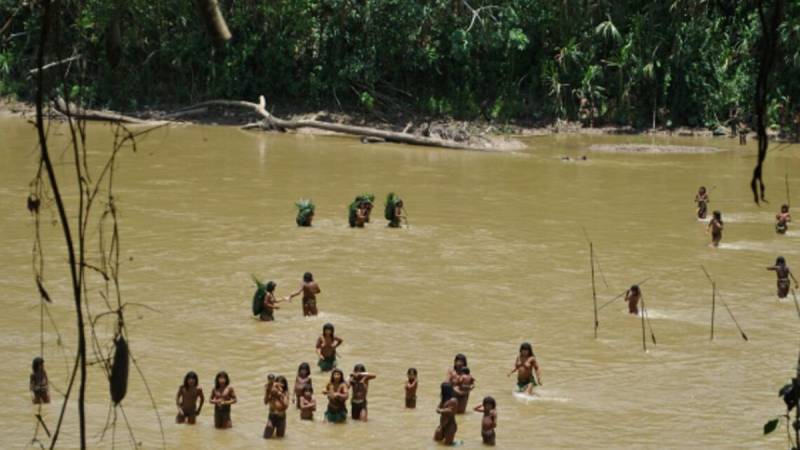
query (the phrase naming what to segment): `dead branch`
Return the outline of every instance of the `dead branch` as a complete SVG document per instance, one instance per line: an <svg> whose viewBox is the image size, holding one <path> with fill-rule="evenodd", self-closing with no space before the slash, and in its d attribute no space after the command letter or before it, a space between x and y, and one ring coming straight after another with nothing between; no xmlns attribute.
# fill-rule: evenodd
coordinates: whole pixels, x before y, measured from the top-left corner
<svg viewBox="0 0 800 450"><path fill-rule="evenodd" d="M155 121L140 119L135 117L123 115L118 113L93 110L80 107L73 104L67 105L63 98L59 97L54 102L54 109L63 115L72 119L113 122L133 124L158 124L164 121Z"/></svg>

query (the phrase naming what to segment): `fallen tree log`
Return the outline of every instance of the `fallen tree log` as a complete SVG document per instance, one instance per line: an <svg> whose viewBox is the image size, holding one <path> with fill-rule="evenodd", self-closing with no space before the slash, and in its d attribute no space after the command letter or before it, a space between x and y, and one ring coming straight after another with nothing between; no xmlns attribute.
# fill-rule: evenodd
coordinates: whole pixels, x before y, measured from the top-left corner
<svg viewBox="0 0 800 450"><path fill-rule="evenodd" d="M72 104L68 105L63 98L59 97L54 102L54 109L65 116L80 120L87 120L113 122L132 124L140 124L144 125L161 124L166 123L163 121L156 121L141 119L135 117L123 115L118 113L86 109Z"/></svg>
<svg viewBox="0 0 800 450"><path fill-rule="evenodd" d="M423 146L468 150L487 151L492 149L491 143L485 142L480 144L456 142L392 131L360 126L333 123L314 120L285 120L274 116L266 110L265 97L259 96L259 104L245 101L223 100L210 100L193 105L184 109L193 109L213 106L247 108L262 116L264 122L272 128L288 130L294 130L304 128L309 128L375 139L381 139L389 142Z"/></svg>

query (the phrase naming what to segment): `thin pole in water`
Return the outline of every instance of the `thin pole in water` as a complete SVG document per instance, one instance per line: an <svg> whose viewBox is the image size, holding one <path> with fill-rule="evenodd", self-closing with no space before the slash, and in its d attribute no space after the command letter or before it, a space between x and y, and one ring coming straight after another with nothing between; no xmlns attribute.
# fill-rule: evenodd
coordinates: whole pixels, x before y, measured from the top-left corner
<svg viewBox="0 0 800 450"><path fill-rule="evenodd" d="M712 298L711 321L711 329L710 340L713 341L714 337L714 328L715 310L716 290L716 286L714 282L712 282Z"/></svg>
<svg viewBox="0 0 800 450"><path fill-rule="evenodd" d="M647 350L646 345L645 320L644 309L643 295L640 300L642 303L642 309L640 313L641 317L642 339L643 349L646 353Z"/></svg>
<svg viewBox="0 0 800 450"><path fill-rule="evenodd" d="M793 297L794 303L796 307L798 314L799 318L800 316L800 303L798 303L798 300L794 289L791 289L791 292Z"/></svg>
<svg viewBox="0 0 800 450"><path fill-rule="evenodd" d="M645 305L644 301L644 297L642 294L641 298L642 304L642 312L644 316L648 328L650 332L650 336L653 343L655 345L657 344L652 325L647 314Z"/></svg>
<svg viewBox="0 0 800 450"><path fill-rule="evenodd" d="M595 277L594 264L594 256L593 245L591 241L589 242L590 250L590 255L591 277L592 291L594 314L594 338L597 339L598 335L598 329L599 325L598 316L598 311L596 293Z"/></svg>

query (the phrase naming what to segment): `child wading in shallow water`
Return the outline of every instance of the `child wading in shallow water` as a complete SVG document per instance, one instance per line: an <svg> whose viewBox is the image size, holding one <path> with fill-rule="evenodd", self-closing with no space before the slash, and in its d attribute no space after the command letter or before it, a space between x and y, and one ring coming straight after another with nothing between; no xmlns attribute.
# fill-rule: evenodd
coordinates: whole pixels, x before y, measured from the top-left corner
<svg viewBox="0 0 800 450"><path fill-rule="evenodd" d="M515 368L507 375L510 376L516 371L518 376L517 389L518 392L524 392L529 395L533 395L533 388L542 384L540 369L530 343L525 342L520 345L519 354L515 361Z"/></svg>
<svg viewBox="0 0 800 450"><path fill-rule="evenodd" d="M215 406L214 417L215 428L232 428L231 411L231 405L237 403L237 398L233 388L230 384L229 376L226 372L222 371L215 376L215 385L210 398L210 402Z"/></svg>
<svg viewBox="0 0 800 450"><path fill-rule="evenodd" d="M304 362L299 365L293 389L295 395L296 405L298 409L301 408L300 400L304 393L305 386L309 386L313 388L309 363Z"/></svg>
<svg viewBox="0 0 800 450"><path fill-rule="evenodd" d="M35 357L32 362L32 372L29 378L29 388L33 395L32 400L33 404L46 404L50 403L49 390L49 382L47 374L44 367L44 360L40 357Z"/></svg>
<svg viewBox="0 0 800 450"><path fill-rule="evenodd" d="M325 415L326 420L331 423L344 423L347 419L347 413L346 402L349 396L347 384L344 380L343 372L338 368L332 370L330 381L326 388L325 394L328 398L328 406Z"/></svg>
<svg viewBox="0 0 800 450"><path fill-rule="evenodd" d="M789 278L790 276L795 282L795 289L798 289L798 283L785 261L784 257L780 256L776 259L776 262L774 266L767 267L767 270L775 271L777 276L777 296L782 299L787 297L791 286Z"/></svg>
<svg viewBox="0 0 800 450"><path fill-rule="evenodd" d="M176 423L181 424L185 422L191 425L196 424L196 417L200 414L204 401L204 395L202 390L199 386L198 376L195 372L191 371L185 375L183 383L179 388L176 395L176 403L178 408L178 412L176 418Z"/></svg>
<svg viewBox="0 0 800 450"><path fill-rule="evenodd" d="M464 414L468 405L468 401L470 393L474 388L476 380L471 375L469 367L462 367L459 371L458 384L453 386L456 398L458 401L458 405L457 414Z"/></svg>
<svg viewBox="0 0 800 450"><path fill-rule="evenodd" d="M316 316L318 313L316 301L316 294L322 293L318 284L314 281L312 273L306 272L303 276L303 283L299 289L287 298L289 301L302 293L302 310L304 316Z"/></svg>
<svg viewBox="0 0 800 450"><path fill-rule="evenodd" d="M413 409L416 405L416 395L418 384L418 379L417 370L414 368L409 368L407 371L407 381L405 384L405 407Z"/></svg>
<svg viewBox="0 0 800 450"><path fill-rule="evenodd" d="M313 388L309 383L302 387L303 394L299 401L299 407L301 411L300 416L301 420L314 420L314 413L316 410L316 402L313 396Z"/></svg>
<svg viewBox="0 0 800 450"><path fill-rule="evenodd" d="M638 308L638 304L641 298L641 293L640 289L638 285L632 285L630 289L626 292L625 301L628 303L629 313L637 316L639 312Z"/></svg>
<svg viewBox="0 0 800 450"><path fill-rule="evenodd" d="M788 223L791 222L791 216L789 212L789 207L787 204L783 204L780 211L776 216L776 223L775 227L777 233L781 234L785 234L788 229Z"/></svg>
<svg viewBox="0 0 800 450"><path fill-rule="evenodd" d="M364 364L357 364L354 368L349 381L352 393L351 402L351 416L353 420L360 420L366 422L368 418L367 397L369 385L369 381L376 378L376 374L367 373Z"/></svg>
<svg viewBox="0 0 800 450"><path fill-rule="evenodd" d="M342 339L334 335L334 326L327 322L323 327L323 334L318 339L316 345L316 351L319 357L318 366L322 372L330 371L336 367L336 350L343 341Z"/></svg>
<svg viewBox="0 0 800 450"><path fill-rule="evenodd" d="M483 416L481 424L481 435L484 444L494 446L496 437L495 433L495 429L497 425L497 419L496 402L491 395L483 398L482 404L478 405L474 408L474 411L483 413Z"/></svg>
<svg viewBox="0 0 800 450"><path fill-rule="evenodd" d="M458 402L454 396L453 386L448 382L441 383L441 399L436 411L440 416L440 423L435 432L433 439L438 442L442 442L446 445L452 445L454 440L457 429L457 424L455 418L458 406Z"/></svg>
<svg viewBox="0 0 800 450"><path fill-rule="evenodd" d="M721 213L719 210L713 212L713 216L707 227L706 233L710 233L712 237L712 246L718 247L722 238L723 224Z"/></svg>
<svg viewBox="0 0 800 450"><path fill-rule="evenodd" d="M268 418L263 435L264 439L271 439L274 435L279 438L285 436L286 426L286 411L289 406L288 382L284 376L279 376L273 379L269 378L265 388L264 404L269 405L269 413Z"/></svg>
<svg viewBox="0 0 800 450"><path fill-rule="evenodd" d="M695 202L697 205L697 217L700 219L705 219L707 212L707 205L710 201L705 187L701 186L695 198Z"/></svg>

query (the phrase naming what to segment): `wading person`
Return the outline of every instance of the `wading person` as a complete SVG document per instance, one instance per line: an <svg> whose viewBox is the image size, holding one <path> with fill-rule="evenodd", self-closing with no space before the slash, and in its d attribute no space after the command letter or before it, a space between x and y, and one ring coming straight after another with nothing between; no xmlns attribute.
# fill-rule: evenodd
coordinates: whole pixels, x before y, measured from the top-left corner
<svg viewBox="0 0 800 450"><path fill-rule="evenodd" d="M274 436L280 438L284 437L286 429L286 411L289 405L289 400L288 383L285 377L281 376L276 376L273 381L267 383L265 389L264 403L269 405L268 421L267 421L263 435L263 439L270 439Z"/></svg>
<svg viewBox="0 0 800 450"><path fill-rule="evenodd" d="M385 218L389 221L388 226L394 228L399 228L402 220L406 220L403 200L394 193L389 193L387 196L385 210Z"/></svg>
<svg viewBox="0 0 800 450"><path fill-rule="evenodd" d="M185 423L192 425L196 423L196 418L200 413L205 400L203 392L199 385L199 380L196 372L190 371L185 375L183 383L179 388L176 395L176 402L178 409L178 413L176 417L176 423L180 424Z"/></svg>
<svg viewBox="0 0 800 450"><path fill-rule="evenodd" d="M457 428L457 424L455 418L459 402L455 399L453 387L450 383L445 382L441 384L440 391L441 392L440 401L436 411L440 416L440 423L435 432L433 439L446 445L453 445Z"/></svg>
<svg viewBox="0 0 800 450"><path fill-rule="evenodd" d="M49 380L44 365L44 360L40 357L35 357L32 362L32 372L29 378L29 388L32 394L32 400L33 404L46 404L50 403L49 390Z"/></svg>
<svg viewBox="0 0 800 450"><path fill-rule="evenodd" d="M497 419L496 402L492 396L486 396L481 403L474 408L474 411L483 413L481 424L481 436L484 444L487 445L494 446L496 437L495 432L497 424Z"/></svg>
<svg viewBox="0 0 800 450"><path fill-rule="evenodd" d="M282 301L276 299L274 292L277 285L272 280L266 284L265 289L263 304L259 317L261 321L274 321L274 311L281 308L276 304Z"/></svg>
<svg viewBox="0 0 800 450"><path fill-rule="evenodd" d="M718 247L722 238L723 224L721 213L719 210L713 212L713 216L707 227L706 232L711 234L713 247Z"/></svg>
<svg viewBox="0 0 800 450"><path fill-rule="evenodd" d="M237 402L237 398L234 390L230 383L229 375L226 372L222 371L215 376L215 385L210 398L210 403L214 405L214 420L215 428L223 429L232 427L231 410L231 406Z"/></svg>
<svg viewBox="0 0 800 450"><path fill-rule="evenodd" d="M774 266L767 267L767 270L775 271L777 276L777 294L780 299L786 298L790 290L791 285L789 277L795 282L795 289L798 289L798 283L785 261L784 257L780 256L776 260L776 262Z"/></svg>
<svg viewBox="0 0 800 450"><path fill-rule="evenodd" d="M349 378L349 382L351 393L351 416L353 420L359 420L365 422L368 420L368 412L367 397L369 386L369 381L376 378L375 374L366 372L364 364L356 364Z"/></svg>
<svg viewBox="0 0 800 450"><path fill-rule="evenodd" d="M468 406L469 396L472 390L474 389L476 380L471 375L469 367L462 367L459 372L458 383L459 384L453 385L453 387L458 404L457 414L464 414Z"/></svg>
<svg viewBox="0 0 800 450"><path fill-rule="evenodd" d="M701 186L698 191L695 198L695 202L697 206L696 214L698 219L705 219L707 214L707 206L710 201L705 187Z"/></svg>
<svg viewBox="0 0 800 450"><path fill-rule="evenodd" d="M418 376L416 368L409 368L407 371L407 380L405 384L405 407L411 409L415 408L417 399L416 395L418 384Z"/></svg>
<svg viewBox="0 0 800 450"><path fill-rule="evenodd" d="M319 286L314 280L312 273L306 272L303 276L303 282L299 289L286 298L290 301L295 297L302 294L302 310L304 316L316 316L318 312L316 300L316 295L322 292Z"/></svg>
<svg viewBox="0 0 800 450"><path fill-rule="evenodd" d="M346 402L349 396L347 384L344 380L343 372L338 368L332 370L330 381L326 387L325 394L328 399L328 406L325 415L326 421L330 423L344 423L347 419L347 413Z"/></svg>
<svg viewBox="0 0 800 450"><path fill-rule="evenodd" d="M301 227L311 227L314 216L315 206L310 199L302 199L294 205L297 207L298 211L296 218L296 224Z"/></svg>
<svg viewBox="0 0 800 450"><path fill-rule="evenodd" d="M779 213L776 214L776 223L775 228L777 233L781 234L785 234L788 229L788 223L791 222L791 217L788 204L783 204Z"/></svg>
<svg viewBox="0 0 800 450"><path fill-rule="evenodd" d="M323 334L317 339L316 346L316 351L319 358L318 365L321 371L325 372L333 370L336 366L336 351L343 341L343 340L334 334L334 326L327 322L323 327Z"/></svg>
<svg viewBox="0 0 800 450"><path fill-rule="evenodd" d="M625 301L627 302L630 314L637 315L639 314L638 304L641 298L641 293L640 289L638 285L632 285L626 293L625 297Z"/></svg>
<svg viewBox="0 0 800 450"><path fill-rule="evenodd" d="M316 402L313 396L313 386L307 384L302 387L303 394L299 401L300 415L301 420L305 420L314 421L314 413L316 410Z"/></svg>
<svg viewBox="0 0 800 450"><path fill-rule="evenodd" d="M305 386L312 386L312 390L313 388L310 366L307 362L302 362L298 367L297 373L293 389L296 400L296 404L297 408L301 408L300 401L301 398L304 394L304 390Z"/></svg>
<svg viewBox="0 0 800 450"><path fill-rule="evenodd" d="M517 391L525 393L532 396L534 387L541 385L541 372L536 358L530 343L525 342L520 345L519 354L516 358L513 370L507 375L510 376L516 372L517 374Z"/></svg>

